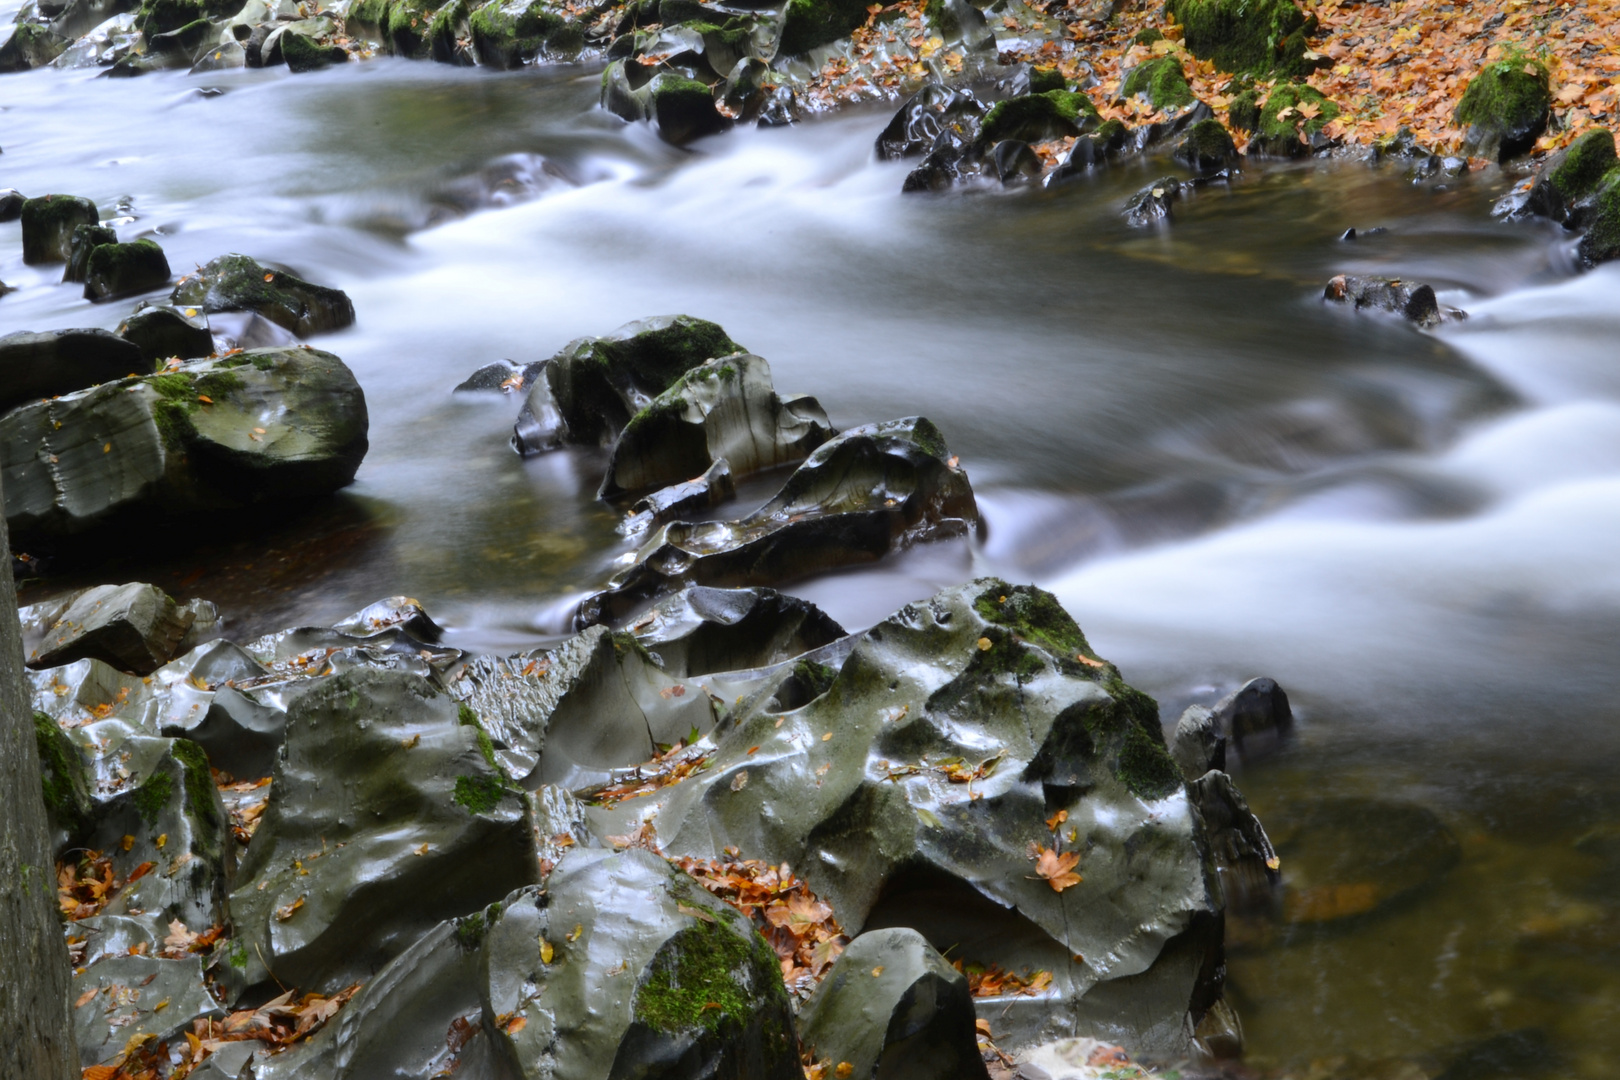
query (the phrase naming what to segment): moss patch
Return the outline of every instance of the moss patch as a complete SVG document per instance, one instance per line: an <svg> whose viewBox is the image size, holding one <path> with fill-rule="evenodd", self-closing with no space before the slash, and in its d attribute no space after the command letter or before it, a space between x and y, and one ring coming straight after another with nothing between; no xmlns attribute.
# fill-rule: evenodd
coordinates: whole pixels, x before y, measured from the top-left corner
<svg viewBox="0 0 1620 1080"><path fill-rule="evenodd" d="M869 16L866 5L860 0L790 0L785 13L778 51L781 56L797 55L848 36L857 28L865 24Z"/></svg>
<svg viewBox="0 0 1620 1080"><path fill-rule="evenodd" d="M745 1025L757 1006L768 983L768 968L776 966L774 956L762 941L747 942L724 921L711 922L700 921L672 937L654 959L637 991L633 1007L635 1018L653 1029L666 1032L715 1031L725 1024Z"/></svg>
<svg viewBox="0 0 1620 1080"><path fill-rule="evenodd" d="M1211 60L1219 70L1236 73L1303 75L1315 66L1305 59L1307 16L1290 0L1168 0L1165 11L1182 24L1184 44L1196 58Z"/></svg>
<svg viewBox="0 0 1620 1080"><path fill-rule="evenodd" d="M1586 233L1581 240L1579 251L1582 259L1590 266L1620 258L1620 168L1613 168L1606 174L1595 200L1594 214Z"/></svg>
<svg viewBox="0 0 1620 1080"><path fill-rule="evenodd" d="M990 579L988 586L974 602L975 611L988 622L1005 627L1019 637L1043 647L1060 659L1071 658L1077 654L1094 656L1080 628L1052 594L1031 586L1012 586L1001 579Z"/></svg>
<svg viewBox="0 0 1620 1080"><path fill-rule="evenodd" d="M1262 138L1273 139L1292 137L1302 131L1306 136L1315 134L1340 114L1340 107L1311 86L1301 83L1283 83L1273 88L1267 98L1257 124L1257 132ZM1317 116L1307 117L1298 111L1301 105L1314 105L1317 111Z"/></svg>
<svg viewBox="0 0 1620 1080"><path fill-rule="evenodd" d="M168 805L174 794L174 784L172 778L166 773L155 773L135 789L133 796L134 805L139 815L151 827L155 827L161 813Z"/></svg>
<svg viewBox="0 0 1620 1080"><path fill-rule="evenodd" d="M1026 95L998 102L986 115L981 124L980 141L992 143L1011 138L1032 142L1080 133L1080 118L1095 115L1097 109L1086 94L1059 89Z"/></svg>
<svg viewBox="0 0 1620 1080"><path fill-rule="evenodd" d="M463 703L458 706L458 721L460 726L474 728L479 748L488 765L498 773L505 775L496 757L492 741L483 726L479 717L467 704Z"/></svg>
<svg viewBox="0 0 1620 1080"><path fill-rule="evenodd" d="M1470 82L1456 110L1455 119L1459 125L1478 126L1500 132L1540 131L1544 126L1551 99L1549 74L1544 64L1521 54L1516 54L1484 67Z"/></svg>
<svg viewBox="0 0 1620 1080"><path fill-rule="evenodd" d="M1616 164L1617 159L1613 134L1603 128L1596 128L1582 135L1569 149L1548 177L1550 183L1566 201L1578 200L1598 188L1604 177Z"/></svg>
<svg viewBox="0 0 1620 1080"><path fill-rule="evenodd" d="M70 839L79 835L89 826L89 785L84 766L76 748L52 718L36 711L33 715L37 749L41 767L43 794L47 810L54 824L68 832Z"/></svg>
<svg viewBox="0 0 1620 1080"><path fill-rule="evenodd" d="M486 814L495 809L506 792L504 784L496 777L475 777L462 775L456 778L454 788L453 801L475 814Z"/></svg>
<svg viewBox="0 0 1620 1080"><path fill-rule="evenodd" d="M1144 799L1162 798L1178 789L1183 781L1177 767L1161 741L1154 738L1137 724L1132 724L1127 730L1117 758L1116 775L1133 793Z"/></svg>
<svg viewBox="0 0 1620 1080"><path fill-rule="evenodd" d="M210 764L206 753L200 745L187 739L176 739L170 753L182 766L185 791L190 810L196 818L210 829L218 828L220 821L215 805L216 791L213 785Z"/></svg>
<svg viewBox="0 0 1620 1080"><path fill-rule="evenodd" d="M1131 70L1124 83L1122 92L1126 97L1145 93L1150 104L1156 109L1181 108L1191 104L1195 99L1180 62L1172 56L1164 56L1141 64Z"/></svg>

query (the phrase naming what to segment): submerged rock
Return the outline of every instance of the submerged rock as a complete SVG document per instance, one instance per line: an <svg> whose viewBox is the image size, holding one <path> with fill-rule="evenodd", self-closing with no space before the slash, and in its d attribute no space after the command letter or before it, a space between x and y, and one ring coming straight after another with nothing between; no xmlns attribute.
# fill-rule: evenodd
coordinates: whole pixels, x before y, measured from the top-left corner
<svg viewBox="0 0 1620 1080"><path fill-rule="evenodd" d="M230 254L216 258L177 285L170 299L178 307L195 307L206 313L252 311L301 337L351 326L356 316L351 300L340 290L314 285L286 271L266 268L245 255Z"/></svg>
<svg viewBox="0 0 1620 1080"><path fill-rule="evenodd" d="M316 683L288 711L285 746L276 764L268 808L244 857L231 903L237 950L223 975L238 999L281 983L327 993L359 980L402 952L442 920L494 901L539 876L532 816L525 794L510 786L481 727L450 698L417 675L386 671L353 671Z"/></svg>
<svg viewBox="0 0 1620 1080"><path fill-rule="evenodd" d="M171 372L110 383L16 409L0 419L0 468L4 468L6 516L15 542L36 547L55 545L115 518L199 513L279 501L304 500L350 483L367 448L367 417L363 393L342 361L329 353L299 348L259 350L186 364Z"/></svg>
<svg viewBox="0 0 1620 1080"><path fill-rule="evenodd" d="M847 933L906 926L965 961L1050 972L1051 982L1037 994L980 1000L996 1014L1000 1045L1014 1049L1060 1034L1129 1032L1143 1051L1186 1053L1189 1034L1219 994L1219 904L1205 875L1202 822L1163 743L1153 702L1124 683L1114 667L1096 658L1079 629L1049 594L986 578L906 607L857 638L830 685L806 705L783 713L740 704L712 737L717 746L708 768L653 794L589 811L593 832L620 834L653 820L660 844L671 854L714 859L728 845L771 864L786 862L831 904ZM1070 852L1078 880L1053 883ZM1043 873L1031 852L1053 852Z"/></svg>
<svg viewBox="0 0 1620 1080"><path fill-rule="evenodd" d="M1455 124L1466 127L1463 146L1469 157L1489 157L1504 162L1528 152L1546 128L1552 102L1548 70L1539 60L1521 55L1488 64L1470 80L1456 111Z"/></svg>
<svg viewBox="0 0 1620 1080"><path fill-rule="evenodd" d="M71 242L75 226L99 226L99 212L94 202L84 198L66 195L46 195L25 200L21 210L23 261L29 264L66 262L71 254Z"/></svg>
<svg viewBox="0 0 1620 1080"><path fill-rule="evenodd" d="M601 499L661 487L706 473L717 461L724 460L731 474L741 476L802 460L834 432L817 400L803 395L782 399L774 389L768 363L758 356L741 353L708 361L689 370L630 419L618 439L598 494Z"/></svg>
<svg viewBox="0 0 1620 1080"><path fill-rule="evenodd" d="M864 932L847 947L799 1013L801 1039L814 1058L841 1072L849 1064L848 1075L879 1080L988 1080L989 1075L977 1045L974 1004L966 979L914 930L895 928Z"/></svg>
<svg viewBox="0 0 1620 1080"><path fill-rule="evenodd" d="M1372 309L1396 314L1424 328L1431 328L1439 324L1443 317L1433 288L1426 284L1407 282L1396 278L1368 277L1340 274L1329 281L1323 295L1326 300L1349 305L1358 311Z"/></svg>
<svg viewBox="0 0 1620 1080"><path fill-rule="evenodd" d="M710 359L747 351L729 339L719 324L683 315L650 318L632 322L603 337L577 339L545 363L544 377L535 379L516 422L513 446L526 455L566 444L607 445L618 436L630 419L691 369Z"/></svg>
<svg viewBox="0 0 1620 1080"><path fill-rule="evenodd" d="M632 122L644 120L652 122L663 140L678 146L728 129L734 121L718 110L715 94L709 85L676 72L666 71L658 73L640 85L635 85L634 76L647 70L624 60L615 60L603 74L603 105L614 114Z"/></svg>
<svg viewBox="0 0 1620 1080"><path fill-rule="evenodd" d="M1142 227L1173 220L1172 207L1180 199L1184 186L1183 182L1173 177L1164 177L1147 186L1137 193L1126 206L1124 213L1126 223L1134 227Z"/></svg>
<svg viewBox="0 0 1620 1080"><path fill-rule="evenodd" d="M634 563L612 579L608 589L583 601L575 620L582 626L621 618L646 601L693 584L726 587L773 585L833 568L871 562L909 544L965 535L979 526L979 514L966 474L955 466L938 428L924 418L912 418L853 428L818 448L788 479L777 495L749 516L736 521L672 522L658 529L636 554Z"/></svg>
<svg viewBox="0 0 1620 1080"><path fill-rule="evenodd" d="M102 329L69 329L38 333L23 331L0 337L0 413L43 398L52 398L151 369L137 346ZM7 477L8 485L18 482Z"/></svg>
<svg viewBox="0 0 1620 1080"><path fill-rule="evenodd" d="M188 315L185 310L160 304L141 306L118 327L117 335L139 347L142 358L149 367L170 358L189 359L208 357L214 353L213 339L206 318L200 314Z"/></svg>

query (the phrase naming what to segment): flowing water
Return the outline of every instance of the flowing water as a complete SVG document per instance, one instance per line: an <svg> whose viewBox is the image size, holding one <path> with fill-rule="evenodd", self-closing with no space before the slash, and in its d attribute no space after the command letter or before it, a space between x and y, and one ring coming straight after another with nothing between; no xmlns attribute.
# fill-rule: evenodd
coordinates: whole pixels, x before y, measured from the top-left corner
<svg viewBox="0 0 1620 1080"><path fill-rule="evenodd" d="M158 237L177 271L238 250L350 292L359 324L315 343L344 357L367 391L372 448L353 488L305 513L108 542L103 579L142 579L222 604L233 636L336 618L390 593L417 596L465 649L531 648L565 633L568 602L603 582L623 549L612 510L592 500L603 457L576 451L521 461L506 444L517 401L449 390L484 362L545 358L570 339L653 313L684 312L713 319L772 364L779 388L816 394L840 426L921 412L939 424L972 478L990 527L983 545L924 548L875 568L788 586L856 629L939 587L990 571L1057 591L1098 649L1162 702L1164 720L1264 673L1289 690L1300 736L1281 756L1245 767L1238 780L1281 842L1286 870L1348 886L1326 905L1232 940L1231 991L1246 1024L1250 1063L1267 1070L1338 1057L1455 1062L1447 1076L1609 1076L1620 1049L1620 787L1615 781L1620 625L1620 271L1572 276L1566 241L1550 228L1493 221L1488 207L1513 181L1495 172L1419 187L1391 168L1315 163L1259 169L1197 195L1168 230L1128 231L1117 208L1164 166L1128 165L1054 191L901 197L905 166L873 160L883 108L787 129L739 131L680 152L595 110L597 74L580 68L504 75L378 60L309 76L268 71L111 81L51 70L0 79L0 184L92 196L127 238ZM0 331L117 323L129 305L90 306L51 269L22 266L16 224L0 226ZM1337 271L1394 273L1432 282L1471 318L1432 334L1322 306L1321 284ZM1402 894L1362 912L1356 889L1398 877ZM28 589L25 600L86 579L72 572ZM1387 1061L1345 1075L1398 1075ZM1387 804L1424 807L1414 825Z"/></svg>

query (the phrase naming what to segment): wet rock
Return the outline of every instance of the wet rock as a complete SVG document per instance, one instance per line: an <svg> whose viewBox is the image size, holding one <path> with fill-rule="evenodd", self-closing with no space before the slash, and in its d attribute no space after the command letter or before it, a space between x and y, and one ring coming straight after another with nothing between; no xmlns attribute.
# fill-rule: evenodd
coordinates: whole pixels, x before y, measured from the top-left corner
<svg viewBox="0 0 1620 1080"><path fill-rule="evenodd" d="M172 61L161 66L168 67L190 66L193 56L216 36L217 30L207 19L199 18L178 28L162 33L147 32L146 37L149 53L156 57L172 56Z"/></svg>
<svg viewBox="0 0 1620 1080"><path fill-rule="evenodd" d="M312 37L300 33L286 32L280 40L281 54L291 72L301 73L317 70L349 60L349 54L341 45L322 45Z"/></svg>
<svg viewBox="0 0 1620 1080"><path fill-rule="evenodd" d="M1315 148L1325 126L1339 115L1339 106L1305 83L1280 83L1271 89L1254 119L1253 134L1246 152L1252 158L1290 159L1306 156Z"/></svg>
<svg viewBox="0 0 1620 1080"><path fill-rule="evenodd" d="M658 752L658 744L670 745L713 727L714 709L706 692L667 674L634 635L594 626L543 655L474 659L464 668L452 690L489 731L497 759L526 787L550 784L571 788L607 781L613 769L646 763Z"/></svg>
<svg viewBox="0 0 1620 1080"><path fill-rule="evenodd" d="M892 160L924 154L933 148L944 130L955 128L960 141L970 142L977 129L977 120L986 111L969 90L951 89L935 81L926 85L903 104L876 140L876 150L880 159Z"/></svg>
<svg viewBox="0 0 1620 1080"><path fill-rule="evenodd" d="M82 225L99 226L99 211L93 202L84 198L66 195L47 195L25 200L21 210L23 259L28 265L67 261L71 253L71 243L74 227Z"/></svg>
<svg viewBox="0 0 1620 1080"><path fill-rule="evenodd" d="M784 10L778 53L783 56L795 56L848 36L857 28L865 24L871 14L858 0L789 0Z"/></svg>
<svg viewBox="0 0 1620 1080"><path fill-rule="evenodd" d="M1284 746L1292 737L1294 722L1289 700L1283 688L1270 678L1261 677L1251 680L1216 704L1212 710L1212 721L1240 759L1264 756Z"/></svg>
<svg viewBox="0 0 1620 1080"><path fill-rule="evenodd" d="M544 377L535 379L516 422L513 445L520 453L529 454L567 444L606 445L616 438L630 419L689 370L712 358L744 352L718 324L680 314L632 322L603 337L576 339L546 363Z"/></svg>
<svg viewBox="0 0 1620 1080"><path fill-rule="evenodd" d="M1217 721L1211 709L1197 705L1188 707L1179 719L1170 742L1170 751L1185 780L1192 782L1212 770L1224 771L1226 767L1227 734L1223 724Z"/></svg>
<svg viewBox="0 0 1620 1080"><path fill-rule="evenodd" d="M269 803L242 862L230 908L243 955L222 973L238 999L282 983L325 993L368 978L377 967L400 954L440 921L497 899L538 877L532 817L526 796L509 785L480 726L466 722L454 701L417 675L387 671L352 671L316 683L289 707L284 748L276 764Z"/></svg>
<svg viewBox="0 0 1620 1080"><path fill-rule="evenodd" d="M1280 860L1265 830L1227 774L1213 768L1189 784L1189 795L1201 819L1206 846L1220 891L1217 899L1230 920L1272 917L1281 893Z"/></svg>
<svg viewBox="0 0 1620 1080"><path fill-rule="evenodd" d="M629 626L632 634L659 659L665 672L681 679L714 673L760 668L776 664L827 645L845 636L843 628L812 603L768 589L722 589L691 587L659 603Z"/></svg>
<svg viewBox="0 0 1620 1080"><path fill-rule="evenodd" d="M1007 139L995 144L991 152L991 159L994 175L1005 186L1038 182L1044 169L1044 164L1029 143L1015 139Z"/></svg>
<svg viewBox="0 0 1620 1080"><path fill-rule="evenodd" d="M1463 145L1468 156L1493 158L1503 162L1528 152L1546 128L1552 101L1548 71L1540 61L1521 55L1488 64L1470 80L1456 111L1454 123L1467 128Z"/></svg>
<svg viewBox="0 0 1620 1080"><path fill-rule="evenodd" d="M1538 171L1533 183L1514 192L1498 203L1496 213L1511 217L1538 216L1579 228L1582 209L1591 210L1591 196L1600 189L1606 176L1617 164L1614 136L1607 129L1599 127L1585 133L1571 145L1548 159Z"/></svg>
<svg viewBox="0 0 1620 1080"><path fill-rule="evenodd" d="M16 22L10 27L0 29L0 33L9 32L0 43L0 73L18 72L44 66L55 60L71 44L68 39L55 32L46 24L26 20Z"/></svg>
<svg viewBox="0 0 1620 1080"><path fill-rule="evenodd" d="M0 417L0 468L4 468L6 516L16 542L46 549L113 519L194 514L280 501L304 501L350 483L366 450L367 419L363 394L348 369L330 353L302 348L252 351L214 360L194 361L168 373L123 380L24 406Z"/></svg>
<svg viewBox="0 0 1620 1080"><path fill-rule="evenodd" d="M728 129L733 121L717 109L715 94L709 85L676 72L661 72L639 86L635 82L640 66L632 61L615 60L604 73L603 106L627 121L652 121L663 140L678 146Z"/></svg>
<svg viewBox="0 0 1620 1080"><path fill-rule="evenodd" d="M126 319L117 330L118 336L137 346L147 369L169 358L190 359L207 357L214 353L213 339L205 316L188 316L184 310L167 305L143 305Z"/></svg>
<svg viewBox="0 0 1620 1080"><path fill-rule="evenodd" d="M1083 135L1077 139L1066 156L1054 171L1049 181L1054 184L1086 172L1121 156L1131 148L1130 131L1117 119L1104 122L1096 131Z"/></svg>
<svg viewBox="0 0 1620 1080"><path fill-rule="evenodd" d="M1194 97L1180 62L1175 57L1166 55L1140 64L1131 69L1123 79L1121 93L1123 97L1138 96L1155 109L1164 110L1178 109L1193 103Z"/></svg>
<svg viewBox="0 0 1620 1080"><path fill-rule="evenodd" d="M472 11L468 17L474 49L480 64L503 69L517 68L542 56L571 60L578 54L582 39L578 28L565 17L551 10L540 0L492 0Z"/></svg>
<svg viewBox="0 0 1620 1080"><path fill-rule="evenodd" d="M100 244L91 249L87 264L84 294L86 299L102 301L165 288L169 282L171 274L168 262L160 246L150 239L140 239L129 243Z"/></svg>
<svg viewBox="0 0 1620 1080"><path fill-rule="evenodd" d="M704 474L716 461L725 460L731 473L739 477L804 459L834 433L817 400L807 396L780 397L774 388L768 363L762 357L740 353L707 361L689 370L630 419L615 445L598 497L606 498L658 488Z"/></svg>
<svg viewBox="0 0 1620 1080"><path fill-rule="evenodd" d="M716 460L698 477L664 487L636 501L617 531L636 542L657 525L708 510L735 497L736 488L727 460L721 458Z"/></svg>
<svg viewBox="0 0 1620 1080"><path fill-rule="evenodd" d="M112 228L95 224L74 226L69 241L69 253L63 279L64 283L83 283L87 276L90 251L96 246L104 244L115 244L117 240L116 233Z"/></svg>
<svg viewBox="0 0 1620 1080"><path fill-rule="evenodd" d="M87 1067L117 1058L131 1040L148 1037L160 1042L178 1041L184 1045L182 1035L197 1017L223 1018L225 1012L206 990L201 958L162 959L141 955L129 955L104 958L74 976L71 992L74 1000L74 1031L81 1061Z"/></svg>
<svg viewBox="0 0 1620 1080"><path fill-rule="evenodd" d="M1620 169L1611 169L1604 181L1593 197L1590 222L1578 248L1579 256L1588 267L1620 258Z"/></svg>
<svg viewBox="0 0 1620 1080"><path fill-rule="evenodd" d="M141 582L122 585L104 585L84 591L66 608L30 656L27 665L36 668L59 666L84 658L96 658L122 670L145 676L174 657L191 620L191 612L184 612L172 598L156 587Z"/></svg>
<svg viewBox="0 0 1620 1080"><path fill-rule="evenodd" d="M301 337L351 326L355 317L352 301L341 291L310 283L284 270L272 270L243 255L231 254L216 258L175 287L170 301L179 307L194 307L210 314L217 312L252 311Z"/></svg>
<svg viewBox="0 0 1620 1080"><path fill-rule="evenodd" d="M284 741L286 718L284 711L261 703L233 687L221 685L214 690L206 709L181 717L179 722L164 724L162 734L187 738L204 748L213 767L242 778L260 778L271 774L277 752Z"/></svg>
<svg viewBox="0 0 1620 1080"><path fill-rule="evenodd" d="M234 40L228 40L218 44L212 48L203 50L193 64L190 73L194 75L237 69L247 66L246 50L242 43ZM190 1075L197 1078L200 1074L200 1070Z"/></svg>
<svg viewBox="0 0 1620 1080"><path fill-rule="evenodd" d="M997 102L983 117L978 138L979 144L988 146L1004 139L1017 139L1028 143L1079 135L1087 126L1100 123L1095 106L1084 93L1058 89Z"/></svg>
<svg viewBox="0 0 1620 1080"><path fill-rule="evenodd" d="M1180 199L1184 185L1174 177L1166 177L1158 180L1139 191L1127 205L1124 214L1126 223L1134 227L1142 227L1172 220L1172 206Z"/></svg>
<svg viewBox="0 0 1620 1080"><path fill-rule="evenodd" d="M966 979L915 931L903 927L865 932L849 944L799 1013L801 1041L817 1060L844 1072L844 1062L852 1066L849 1075L887 1080L954 1080L990 1076L977 1046L974 1003Z"/></svg>
<svg viewBox="0 0 1620 1080"><path fill-rule="evenodd" d="M1422 327L1429 328L1437 325L1443 320L1433 287L1426 284L1405 282L1400 279L1339 274L1330 280L1324 291L1324 299L1349 305L1358 311L1370 309L1396 314Z"/></svg>
<svg viewBox="0 0 1620 1080"><path fill-rule="evenodd" d="M0 337L0 413L40 399L58 396L151 369L136 346L101 329L72 329L36 333L24 331Z"/></svg>
<svg viewBox="0 0 1620 1080"><path fill-rule="evenodd" d="M93 822L93 806L89 776L78 748L49 715L35 711L33 717L44 798L53 851L63 850L87 835Z"/></svg>
<svg viewBox="0 0 1620 1080"><path fill-rule="evenodd" d="M1195 57L1212 61L1218 69L1225 72L1298 76L1307 74L1322 62L1307 56L1306 34L1314 31L1314 17L1309 19L1291 0L1168 0L1165 13L1183 26L1183 43Z"/></svg>
<svg viewBox="0 0 1620 1080"><path fill-rule="evenodd" d="M26 200L15 188L0 189L0 223L15 221L20 218L23 205Z"/></svg>
<svg viewBox="0 0 1620 1080"><path fill-rule="evenodd" d="M1200 820L1163 742L1153 701L1124 684L1116 669L1095 657L1080 630L1048 593L984 578L906 607L857 638L825 692L790 712L738 705L712 737L718 745L707 769L652 795L589 811L594 832L616 835L649 818L669 854L716 858L728 844L748 857L787 863L830 903L847 933L906 926L968 962L1052 972L1053 982L1043 993L981 1001L997 1018L998 1042L1010 1049L1076 1030L1142 1032L1143 1048L1177 1053L1219 987L1220 932L1200 850ZM1030 846L1079 854L1079 882L1057 890L1035 872Z"/></svg>
<svg viewBox="0 0 1620 1080"><path fill-rule="evenodd" d="M966 474L956 467L937 428L925 419L916 417L853 428L818 448L788 479L779 493L755 512L740 520L665 524L640 548L632 565L613 578L608 589L582 602L576 618L581 626L621 618L641 603L692 584L726 587L773 585L829 569L874 561L895 550L914 543L961 536L978 527L979 515Z"/></svg>
<svg viewBox="0 0 1620 1080"><path fill-rule="evenodd" d="M1203 173L1214 172L1227 168L1237 161L1238 155L1233 137L1218 120L1208 119L1193 125L1173 152L1173 157L1197 172Z"/></svg>
<svg viewBox="0 0 1620 1080"><path fill-rule="evenodd" d="M501 360L480 368L454 388L453 393L460 393L490 391L508 394L521 392L531 386L544 370L544 361L521 366L510 360Z"/></svg>

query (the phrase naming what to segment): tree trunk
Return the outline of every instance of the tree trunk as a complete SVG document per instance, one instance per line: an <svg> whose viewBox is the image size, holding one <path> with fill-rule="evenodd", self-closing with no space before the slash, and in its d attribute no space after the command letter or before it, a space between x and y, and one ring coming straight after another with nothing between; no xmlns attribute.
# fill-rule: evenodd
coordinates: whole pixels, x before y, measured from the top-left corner
<svg viewBox="0 0 1620 1080"><path fill-rule="evenodd" d="M55 896L54 860L49 845L38 755L29 697L23 680L23 655L16 594L9 562L9 547L4 515L0 516L0 615L0 973L0 1077L33 1080L78 1080L80 1072L69 1003L70 965Z"/></svg>

